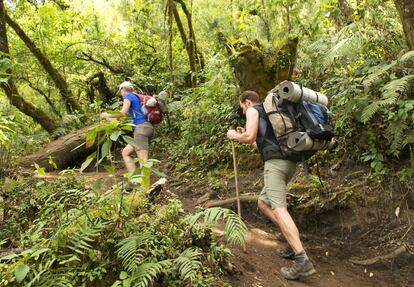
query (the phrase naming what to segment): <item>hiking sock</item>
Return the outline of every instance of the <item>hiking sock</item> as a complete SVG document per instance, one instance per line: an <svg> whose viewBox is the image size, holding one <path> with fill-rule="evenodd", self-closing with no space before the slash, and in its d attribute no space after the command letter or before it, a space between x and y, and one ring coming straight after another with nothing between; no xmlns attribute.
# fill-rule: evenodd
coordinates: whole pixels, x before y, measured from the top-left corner
<svg viewBox="0 0 414 287"><path fill-rule="evenodd" d="M296 254L295 255L294 259L298 264L303 265L307 262L305 261L309 261L309 259L305 251L306 250L302 250L302 251Z"/></svg>

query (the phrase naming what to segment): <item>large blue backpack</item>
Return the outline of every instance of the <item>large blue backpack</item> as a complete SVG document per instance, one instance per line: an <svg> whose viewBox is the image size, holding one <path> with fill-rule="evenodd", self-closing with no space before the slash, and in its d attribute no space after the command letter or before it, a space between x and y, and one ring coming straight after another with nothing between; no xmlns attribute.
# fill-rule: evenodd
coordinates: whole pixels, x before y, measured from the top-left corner
<svg viewBox="0 0 414 287"><path fill-rule="evenodd" d="M319 150L332 148L333 144L334 130L330 113L327 107L323 105L304 100L301 94L294 102L285 98L281 98L279 94L279 86L276 86L267 96L263 104L265 110L269 121L273 129L277 143L280 147L285 158L296 162L305 160L316 153Z"/></svg>

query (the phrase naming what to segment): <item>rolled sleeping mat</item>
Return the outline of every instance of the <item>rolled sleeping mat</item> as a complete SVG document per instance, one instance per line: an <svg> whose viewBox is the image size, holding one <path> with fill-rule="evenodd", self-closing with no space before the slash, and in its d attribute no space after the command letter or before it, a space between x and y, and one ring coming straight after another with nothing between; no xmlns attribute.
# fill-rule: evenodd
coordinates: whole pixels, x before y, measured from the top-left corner
<svg viewBox="0 0 414 287"><path fill-rule="evenodd" d="M274 93L269 93L265 99L263 103L264 110L267 114L272 127L276 135L279 136L283 135L293 130L293 124L289 117L282 113L278 112L278 108L277 106L279 101Z"/></svg>
<svg viewBox="0 0 414 287"><path fill-rule="evenodd" d="M288 136L287 143L288 147L296 151L319 150L329 149L333 147L334 145L334 141L333 139L330 141L315 139L310 138L307 133L303 132L293 132Z"/></svg>
<svg viewBox="0 0 414 287"><path fill-rule="evenodd" d="M280 98L288 100L292 102L299 102L302 98L302 100L307 101L325 106L329 105L328 104L328 98L324 94L317 92L305 87L301 87L301 86L293 82L289 81L285 81L280 83L278 93ZM303 89L303 95L301 99L302 91Z"/></svg>

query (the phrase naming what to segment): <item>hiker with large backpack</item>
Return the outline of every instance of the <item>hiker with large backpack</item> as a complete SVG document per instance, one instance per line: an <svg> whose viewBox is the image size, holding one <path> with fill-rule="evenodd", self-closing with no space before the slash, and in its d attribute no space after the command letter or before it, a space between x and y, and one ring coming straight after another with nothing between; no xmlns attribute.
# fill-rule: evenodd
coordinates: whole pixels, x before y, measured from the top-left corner
<svg viewBox="0 0 414 287"><path fill-rule="evenodd" d="M296 163L301 157L290 158L284 151L284 147L280 146L266 112L262 104L260 103L258 94L253 91L244 91L239 98L239 103L246 117L246 128L228 129L227 136L229 139L248 144L256 143L258 149L264 162L264 187L260 194L258 202L258 206L263 213L279 228L289 244L289 247L283 248L278 250L279 255L285 258L294 259L292 267L283 267L281 270L282 275L287 279L295 280L302 276L307 276L313 274L315 270L305 251L300 238L299 232L292 218L287 209L286 195L287 191L287 185L293 176L296 170Z"/></svg>
<svg viewBox="0 0 414 287"><path fill-rule="evenodd" d="M148 158L148 150L149 142L154 132L153 124L150 122L151 116L149 116L148 110L151 105L155 107L156 103L149 103L146 101L154 101L155 99L151 97L147 98L141 98L144 97L135 92L133 84L128 81L120 83L116 96L122 97L123 101L123 104L120 112L125 115L129 115L131 118L135 127L133 135L136 146L134 147L129 144L122 150L122 156L128 172L133 173L136 167L132 159L131 154L135 151L141 163L145 162ZM100 115L103 119L109 117L116 118L122 115L110 114L105 112ZM157 117L157 121L163 119L160 114L161 119Z"/></svg>

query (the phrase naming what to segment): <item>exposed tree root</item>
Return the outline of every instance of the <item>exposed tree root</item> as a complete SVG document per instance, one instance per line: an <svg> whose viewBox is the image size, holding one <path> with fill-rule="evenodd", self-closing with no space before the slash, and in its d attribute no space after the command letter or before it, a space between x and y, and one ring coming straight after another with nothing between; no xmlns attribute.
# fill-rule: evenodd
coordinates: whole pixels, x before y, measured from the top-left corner
<svg viewBox="0 0 414 287"><path fill-rule="evenodd" d="M220 206L221 207L231 206L232 204L237 202L237 198L236 197L232 197L234 198L230 198L221 200L212 200L205 203L204 206L205 208L216 207ZM240 202L246 202L255 203L259 200L258 199L259 196L255 194L242 194L244 195L240 195Z"/></svg>
<svg viewBox="0 0 414 287"><path fill-rule="evenodd" d="M412 255L412 254L409 250L408 246L404 244L398 248L391 252L387 254L364 260L349 260L351 263L365 266L370 265L388 260L393 259L397 257L403 253L408 253Z"/></svg>

